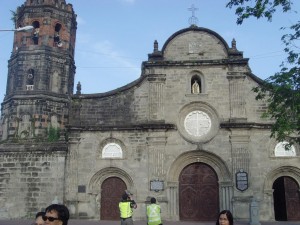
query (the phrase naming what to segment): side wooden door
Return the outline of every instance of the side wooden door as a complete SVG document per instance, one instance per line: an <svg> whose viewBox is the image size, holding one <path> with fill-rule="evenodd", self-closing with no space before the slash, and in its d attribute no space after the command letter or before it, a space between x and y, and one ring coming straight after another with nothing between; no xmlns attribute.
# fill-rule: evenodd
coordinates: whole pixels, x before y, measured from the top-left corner
<svg viewBox="0 0 300 225"><path fill-rule="evenodd" d="M295 180L289 177L284 177L285 197L286 201L287 219L289 221L300 221L300 202L299 187Z"/></svg>

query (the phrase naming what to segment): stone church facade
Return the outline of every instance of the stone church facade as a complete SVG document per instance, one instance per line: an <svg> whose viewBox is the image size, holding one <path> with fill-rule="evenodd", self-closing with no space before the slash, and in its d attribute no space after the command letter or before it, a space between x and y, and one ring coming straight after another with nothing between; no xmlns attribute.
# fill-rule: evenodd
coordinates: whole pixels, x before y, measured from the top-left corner
<svg viewBox="0 0 300 225"><path fill-rule="evenodd" d="M54 202L67 204L73 218L104 220L118 220L119 214L117 205L124 190L130 190L138 206L134 213L134 220L146 220L145 213L150 197L156 197L162 209L162 220L215 221L219 211L225 209L232 210L235 219L249 221L256 213L261 221L286 220L300 220L299 186L300 182L299 155L299 146L294 145L290 151L284 151L284 144L269 138L272 121L260 117L266 108L266 103L256 100L252 88L261 84L261 80L253 74L243 53L237 49L235 39L229 46L219 34L211 30L193 25L176 32L168 38L160 50L155 40L152 52L142 64L140 77L132 83L106 93L92 94L81 94L81 86L77 85L77 92L73 94L75 70L74 54L77 24L73 7L64 0L27 0L17 11L16 26L32 25L35 29L30 33L15 32L13 51L9 60L6 94L1 107L0 182L0 218L27 218Z"/></svg>

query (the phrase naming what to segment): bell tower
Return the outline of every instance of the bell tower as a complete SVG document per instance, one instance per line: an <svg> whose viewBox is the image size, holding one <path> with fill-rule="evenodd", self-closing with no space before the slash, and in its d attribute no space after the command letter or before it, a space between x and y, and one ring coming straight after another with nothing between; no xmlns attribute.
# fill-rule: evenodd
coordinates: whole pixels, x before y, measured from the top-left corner
<svg viewBox="0 0 300 225"><path fill-rule="evenodd" d="M67 4L65 0L26 0L22 6L17 8L15 20L16 28L30 25L34 27L32 31L28 32L15 32L12 54L8 62L8 74L5 99L2 104L1 115L1 121L0 140L4 141L18 139L18 140L29 139L48 139L50 130L58 133L63 130L69 119L69 105L70 97L73 93L75 70L74 54L77 24L76 19L76 15L71 4Z"/></svg>

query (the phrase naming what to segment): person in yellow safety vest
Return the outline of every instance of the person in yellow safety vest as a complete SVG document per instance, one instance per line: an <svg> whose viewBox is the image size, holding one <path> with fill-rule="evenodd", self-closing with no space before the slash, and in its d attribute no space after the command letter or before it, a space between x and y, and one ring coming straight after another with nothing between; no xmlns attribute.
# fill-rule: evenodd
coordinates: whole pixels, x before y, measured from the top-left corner
<svg viewBox="0 0 300 225"><path fill-rule="evenodd" d="M156 205L156 200L153 196L150 201L151 203L151 204L147 206L147 219L148 225L162 225L161 216L161 209L159 205L157 203Z"/></svg>
<svg viewBox="0 0 300 225"><path fill-rule="evenodd" d="M131 199L130 195L128 193L124 193L122 196L122 199L120 203L119 202L120 217L121 221L121 225L133 225L132 214L133 216L133 209L137 208L137 205L135 201Z"/></svg>

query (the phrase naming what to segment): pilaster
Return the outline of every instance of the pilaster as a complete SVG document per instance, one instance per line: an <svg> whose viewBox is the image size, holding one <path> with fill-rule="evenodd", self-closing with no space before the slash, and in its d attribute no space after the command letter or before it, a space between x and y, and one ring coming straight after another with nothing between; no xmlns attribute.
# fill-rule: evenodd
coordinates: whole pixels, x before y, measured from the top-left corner
<svg viewBox="0 0 300 225"><path fill-rule="evenodd" d="M245 106L246 102L244 96L245 96L244 89L245 91L244 84L243 84L246 77L244 74L240 73L235 73L231 72L230 74L229 72L227 77L229 81L230 107L230 119L233 120L246 120L246 111Z"/></svg>
<svg viewBox="0 0 300 225"><path fill-rule="evenodd" d="M164 86L166 78L166 75L161 75L163 74L158 75L154 74L153 75L149 75L148 79L149 83L149 120L164 120Z"/></svg>

